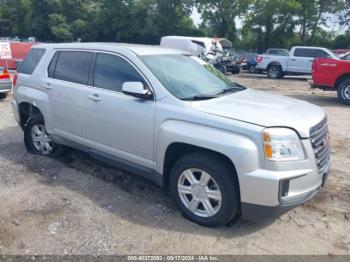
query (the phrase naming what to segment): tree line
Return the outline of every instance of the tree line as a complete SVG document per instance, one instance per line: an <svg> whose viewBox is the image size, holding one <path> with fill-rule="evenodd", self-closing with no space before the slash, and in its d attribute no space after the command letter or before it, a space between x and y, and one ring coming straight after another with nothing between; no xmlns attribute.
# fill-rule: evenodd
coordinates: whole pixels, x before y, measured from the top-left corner
<svg viewBox="0 0 350 262"><path fill-rule="evenodd" d="M50 42L85 41L107 41L149 44L158 44L162 36L171 35L225 37L231 40L237 48L262 51L269 47L279 47L288 48L296 44L325 46L331 48L350 48L350 0L0 0L0 36L17 36L21 38L33 36L40 41ZM196 26L190 16L195 8L201 16L201 22ZM327 27L332 26L344 28L341 32L332 31Z"/></svg>

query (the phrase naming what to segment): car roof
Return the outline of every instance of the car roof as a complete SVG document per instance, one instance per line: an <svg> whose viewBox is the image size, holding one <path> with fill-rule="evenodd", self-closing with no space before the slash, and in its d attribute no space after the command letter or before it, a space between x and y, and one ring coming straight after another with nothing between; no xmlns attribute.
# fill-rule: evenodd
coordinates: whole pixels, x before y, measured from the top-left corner
<svg viewBox="0 0 350 262"><path fill-rule="evenodd" d="M130 51L140 56L147 55L173 54L189 54L188 52L180 50L168 48L163 47L159 46L131 44L121 43L105 43L97 42L95 43L71 43L49 44L39 44L32 47L34 48L57 49L78 49L83 50L81 49L100 51L107 51L116 52L122 49Z"/></svg>
<svg viewBox="0 0 350 262"><path fill-rule="evenodd" d="M313 49L329 49L327 48L315 46L296 46L293 48L298 48Z"/></svg>

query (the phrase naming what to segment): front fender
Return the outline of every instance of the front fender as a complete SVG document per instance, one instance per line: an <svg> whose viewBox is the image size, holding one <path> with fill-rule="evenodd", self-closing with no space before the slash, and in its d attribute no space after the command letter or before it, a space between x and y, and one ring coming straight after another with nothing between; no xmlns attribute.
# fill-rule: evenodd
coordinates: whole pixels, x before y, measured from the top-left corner
<svg viewBox="0 0 350 262"><path fill-rule="evenodd" d="M164 156L165 158L167 148L174 143L183 143L208 149L222 154L228 157L232 161L236 168L238 175L251 172L260 166L259 151L258 147L252 139L243 135L211 127L199 125L192 123L175 120L170 120L163 123L160 127L157 144L156 153L156 172L163 174L164 168Z"/></svg>

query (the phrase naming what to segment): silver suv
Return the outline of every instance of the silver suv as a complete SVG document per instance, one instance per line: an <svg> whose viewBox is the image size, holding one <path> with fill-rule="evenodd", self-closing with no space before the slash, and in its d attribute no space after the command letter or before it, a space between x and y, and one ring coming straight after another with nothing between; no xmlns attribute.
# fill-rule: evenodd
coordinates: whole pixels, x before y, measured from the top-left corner
<svg viewBox="0 0 350 262"><path fill-rule="evenodd" d="M53 157L59 157L67 146L88 152L95 157L113 164L128 172L141 175L169 189L176 203L185 217L199 224L212 227L228 224L241 216L251 219L257 219L266 214L283 211L312 198L322 187L330 168L329 137L325 112L317 106L298 100L251 90L232 82L219 72L199 59L185 52L157 47L120 44L79 43L75 44L44 44L35 46L21 65L12 103L15 117L24 132L25 145L29 152Z"/></svg>

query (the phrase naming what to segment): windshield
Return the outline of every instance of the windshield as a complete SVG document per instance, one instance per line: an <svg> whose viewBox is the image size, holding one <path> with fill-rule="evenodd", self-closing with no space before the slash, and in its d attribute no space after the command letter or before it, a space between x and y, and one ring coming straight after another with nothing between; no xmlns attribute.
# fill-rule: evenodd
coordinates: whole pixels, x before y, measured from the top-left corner
<svg viewBox="0 0 350 262"><path fill-rule="evenodd" d="M239 85L232 82L223 74L208 64L196 57L185 55L172 55L157 55L143 56L141 58L146 65L159 80L168 91L176 97L180 99L193 99L198 98L209 99L225 93L228 91L236 91L244 89Z"/></svg>

